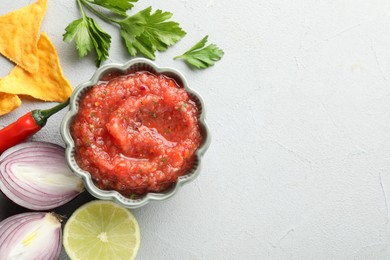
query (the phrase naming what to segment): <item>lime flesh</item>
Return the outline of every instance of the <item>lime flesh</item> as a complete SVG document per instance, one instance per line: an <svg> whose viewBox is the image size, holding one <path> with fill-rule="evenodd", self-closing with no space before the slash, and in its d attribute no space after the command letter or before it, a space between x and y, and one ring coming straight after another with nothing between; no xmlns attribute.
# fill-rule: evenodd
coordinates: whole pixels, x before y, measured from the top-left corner
<svg viewBox="0 0 390 260"><path fill-rule="evenodd" d="M140 245L140 229L137 221L129 210L113 202L96 200L88 203L82 206L74 212L65 225L63 239L63 244L66 252L72 260L90 260L135 259Z"/></svg>

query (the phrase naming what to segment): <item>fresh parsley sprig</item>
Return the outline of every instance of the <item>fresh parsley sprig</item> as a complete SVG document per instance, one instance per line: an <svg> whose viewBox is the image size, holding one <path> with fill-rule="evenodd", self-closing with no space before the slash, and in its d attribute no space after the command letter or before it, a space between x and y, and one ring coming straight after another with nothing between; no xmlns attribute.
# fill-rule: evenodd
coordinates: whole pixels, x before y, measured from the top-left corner
<svg viewBox="0 0 390 260"><path fill-rule="evenodd" d="M174 59L183 59L190 65L196 68L200 69L204 69L214 65L216 61L220 60L224 54L224 52L214 44L210 44L206 47L204 47L206 44L208 39L208 35L201 40L197 43L190 49L182 55L174 57Z"/></svg>
<svg viewBox="0 0 390 260"><path fill-rule="evenodd" d="M130 10L135 5L131 4L134 3L138 1L139 0L85 0L89 3L93 4L98 5L111 11L112 12L122 16L126 16L126 11Z"/></svg>
<svg viewBox="0 0 390 260"><path fill-rule="evenodd" d="M75 38L76 47L80 57L85 57L93 48L97 55L96 64L100 67L101 61L108 59L108 52L111 41L111 37L99 27L96 22L85 14L84 6L92 12L106 22L117 25L130 55L134 56L140 54L146 57L154 60L156 51L163 51L180 40L186 33L182 29L177 22L171 21L172 13L159 10L152 13L152 8L149 7L131 16L127 16L126 12L133 7L132 3L138 0L76 0L79 6L83 18L74 21L67 26L63 38L65 42L70 42ZM104 8L114 14L119 15L121 19L111 17L94 7L97 5Z"/></svg>
<svg viewBox="0 0 390 260"><path fill-rule="evenodd" d="M172 13L159 10L151 14L152 7L148 7L134 15L127 18L119 22L121 35L125 42L129 53L134 56L139 52L144 56L153 60L155 59L155 54L156 50L163 51L177 42L186 35L186 32L182 30L177 22L167 21L172 17Z"/></svg>
<svg viewBox="0 0 390 260"><path fill-rule="evenodd" d="M72 22L67 26L65 30L66 32L63 36L63 40L66 42L70 42L73 40L75 40L77 50L78 50L79 57L85 57L93 48L95 51L97 56L96 59L96 65L99 67L102 61L108 59L108 51L110 46L111 40L111 36L104 31L94 20L86 15L81 3L82 0L77 0L79 6L82 14L82 18Z"/></svg>

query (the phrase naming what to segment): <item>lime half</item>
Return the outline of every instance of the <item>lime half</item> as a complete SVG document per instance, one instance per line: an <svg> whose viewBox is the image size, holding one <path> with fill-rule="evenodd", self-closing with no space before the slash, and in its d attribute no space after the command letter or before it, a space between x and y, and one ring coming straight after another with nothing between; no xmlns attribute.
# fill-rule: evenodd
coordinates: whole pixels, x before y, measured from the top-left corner
<svg viewBox="0 0 390 260"><path fill-rule="evenodd" d="M110 260L115 259L119 260L126 259L135 259L140 245L140 230L138 222L129 210L113 202L97 200L85 204L76 210L69 219L64 227L63 244L66 252L72 260L94 260L105 259Z"/></svg>

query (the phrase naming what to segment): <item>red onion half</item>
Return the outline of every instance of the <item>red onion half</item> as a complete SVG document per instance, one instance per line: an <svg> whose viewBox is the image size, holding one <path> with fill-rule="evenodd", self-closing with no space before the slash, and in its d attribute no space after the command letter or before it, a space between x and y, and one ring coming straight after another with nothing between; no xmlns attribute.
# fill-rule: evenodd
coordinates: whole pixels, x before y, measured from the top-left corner
<svg viewBox="0 0 390 260"><path fill-rule="evenodd" d="M73 174L67 164L65 157L65 149L58 145L44 142L27 142L15 146L5 151L0 157L0 190L10 199L17 204L26 208L33 210L48 210L62 205L70 201L84 190L84 186L82 180Z"/></svg>
<svg viewBox="0 0 390 260"><path fill-rule="evenodd" d="M61 238L62 234L61 229L61 224L58 218L53 213L34 212L30 213L24 213L12 216L0 222L0 259L14 260L29 259L51 260L58 259L61 251Z"/></svg>

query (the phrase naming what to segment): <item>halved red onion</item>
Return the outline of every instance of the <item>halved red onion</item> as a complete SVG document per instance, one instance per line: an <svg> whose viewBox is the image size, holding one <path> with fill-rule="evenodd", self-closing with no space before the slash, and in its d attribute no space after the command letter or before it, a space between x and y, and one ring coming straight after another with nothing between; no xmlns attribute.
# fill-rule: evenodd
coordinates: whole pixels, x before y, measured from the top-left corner
<svg viewBox="0 0 390 260"><path fill-rule="evenodd" d="M5 151L0 157L0 190L10 199L17 204L26 208L34 210L46 210L55 208L68 202L74 198L84 190L84 186L82 180L73 174L67 164L65 157L65 149L58 145L45 142L27 142L15 146Z"/></svg>
<svg viewBox="0 0 390 260"><path fill-rule="evenodd" d="M61 223L57 216L52 213L36 212L31 212L29 213L24 213L12 216L0 222L0 259L7 259L11 260L15 259L38 259L47 260L58 259L61 251L61 239L62 235L61 228Z"/></svg>

